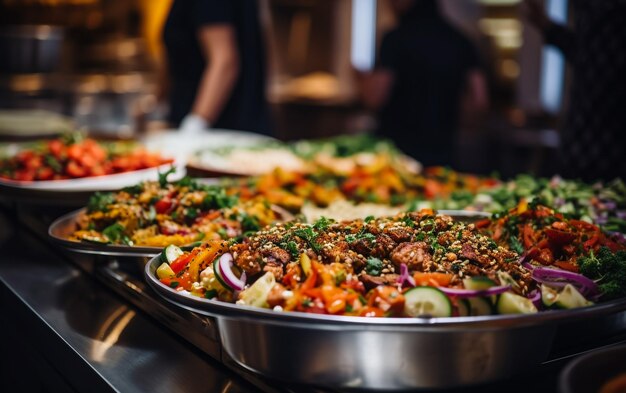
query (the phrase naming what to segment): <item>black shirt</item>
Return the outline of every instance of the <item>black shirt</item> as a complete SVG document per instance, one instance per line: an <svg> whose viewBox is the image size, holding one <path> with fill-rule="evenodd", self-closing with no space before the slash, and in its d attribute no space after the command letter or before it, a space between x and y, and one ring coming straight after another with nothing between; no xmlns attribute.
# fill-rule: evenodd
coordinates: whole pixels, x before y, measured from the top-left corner
<svg viewBox="0 0 626 393"><path fill-rule="evenodd" d="M229 24L235 27L240 63L240 74L230 97L218 118L211 127L250 131L269 134L269 115L265 94L266 69L265 64L265 51L258 14L257 0L174 0L163 33L169 69L168 70L171 82L169 119L172 124L179 125L181 121L190 111L193 105L198 87L208 60L203 55L198 37L198 30L203 26L215 24Z"/></svg>
<svg viewBox="0 0 626 393"><path fill-rule="evenodd" d="M386 34L383 39L380 50L379 66L393 71L395 79L390 98L379 114L379 135L391 138L408 154L419 160L426 165L450 165L452 160L454 136L457 130L461 96L470 69L478 66L477 54L469 41L442 18L434 4L430 7L426 6L417 7L403 17L398 27Z"/></svg>

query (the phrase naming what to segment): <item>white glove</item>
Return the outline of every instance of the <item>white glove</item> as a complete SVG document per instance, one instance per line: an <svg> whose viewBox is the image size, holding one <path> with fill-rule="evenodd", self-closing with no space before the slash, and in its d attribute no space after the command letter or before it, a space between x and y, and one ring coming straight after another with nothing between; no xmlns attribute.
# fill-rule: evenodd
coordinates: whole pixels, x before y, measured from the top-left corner
<svg viewBox="0 0 626 393"><path fill-rule="evenodd" d="M200 116L190 113L183 119L179 127L179 131L184 134L196 134L201 132L210 128L209 123L205 119Z"/></svg>

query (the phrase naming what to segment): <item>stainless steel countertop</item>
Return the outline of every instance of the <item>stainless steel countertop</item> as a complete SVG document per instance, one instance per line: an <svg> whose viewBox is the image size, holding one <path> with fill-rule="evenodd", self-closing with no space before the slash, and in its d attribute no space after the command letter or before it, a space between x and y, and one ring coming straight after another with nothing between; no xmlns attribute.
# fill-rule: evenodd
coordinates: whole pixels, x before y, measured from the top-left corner
<svg viewBox="0 0 626 393"><path fill-rule="evenodd" d="M0 236L0 304L3 310L0 326L7 326L20 333L28 336L31 343L42 355L65 379L74 391L166 392L184 391L205 392L250 392L258 390L214 360L196 350L189 344L178 338L84 273L64 262L62 258L28 233L0 220L0 225L5 229Z"/></svg>

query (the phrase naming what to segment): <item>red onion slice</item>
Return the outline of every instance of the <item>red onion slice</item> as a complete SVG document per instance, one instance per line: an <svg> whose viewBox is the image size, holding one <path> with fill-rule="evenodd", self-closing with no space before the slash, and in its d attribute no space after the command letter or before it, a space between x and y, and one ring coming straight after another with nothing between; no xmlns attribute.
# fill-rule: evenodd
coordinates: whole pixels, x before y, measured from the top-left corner
<svg viewBox="0 0 626 393"><path fill-rule="evenodd" d="M543 305L542 300L541 291L535 289L529 293L527 297L530 301L531 300L534 305L539 309L544 306Z"/></svg>
<svg viewBox="0 0 626 393"><path fill-rule="evenodd" d="M534 267L532 274L532 278L538 282L553 286L557 286L562 283L570 283L576 287L583 295L594 295L599 293L598 285L592 280L580 274L565 270L543 267Z"/></svg>
<svg viewBox="0 0 626 393"><path fill-rule="evenodd" d="M509 284L504 286L499 286L493 287L483 290L474 290L454 288L438 287L441 291L448 295L453 296L460 298L464 298L482 296L488 296L500 294L508 291L511 287Z"/></svg>
<svg viewBox="0 0 626 393"><path fill-rule="evenodd" d="M239 291L243 290L245 286L245 277L242 273L242 278L237 278L232 270L233 262L233 256L229 253L224 253L220 258L218 262L219 273L226 283L228 285L233 289Z"/></svg>
<svg viewBox="0 0 626 393"><path fill-rule="evenodd" d="M397 282L401 287L406 285L404 283L408 283L409 286L413 287L417 286L416 285L414 278L409 274L408 268L406 264L402 263L400 266L400 271L401 271L400 275L397 280Z"/></svg>

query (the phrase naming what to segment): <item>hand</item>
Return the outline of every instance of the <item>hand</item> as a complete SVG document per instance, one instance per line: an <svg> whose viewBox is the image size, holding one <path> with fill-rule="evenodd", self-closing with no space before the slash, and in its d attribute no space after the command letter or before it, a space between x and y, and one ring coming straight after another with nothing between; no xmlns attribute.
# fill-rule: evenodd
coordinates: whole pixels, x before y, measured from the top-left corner
<svg viewBox="0 0 626 393"><path fill-rule="evenodd" d="M523 11L527 20L532 24L538 29L543 32L548 28L551 22L547 15L542 1L538 0L526 0L522 3L523 5Z"/></svg>
<svg viewBox="0 0 626 393"><path fill-rule="evenodd" d="M210 128L210 126L206 120L200 116L196 115L197 114L190 113L183 119L179 127L179 131L184 134L196 134L201 132Z"/></svg>

